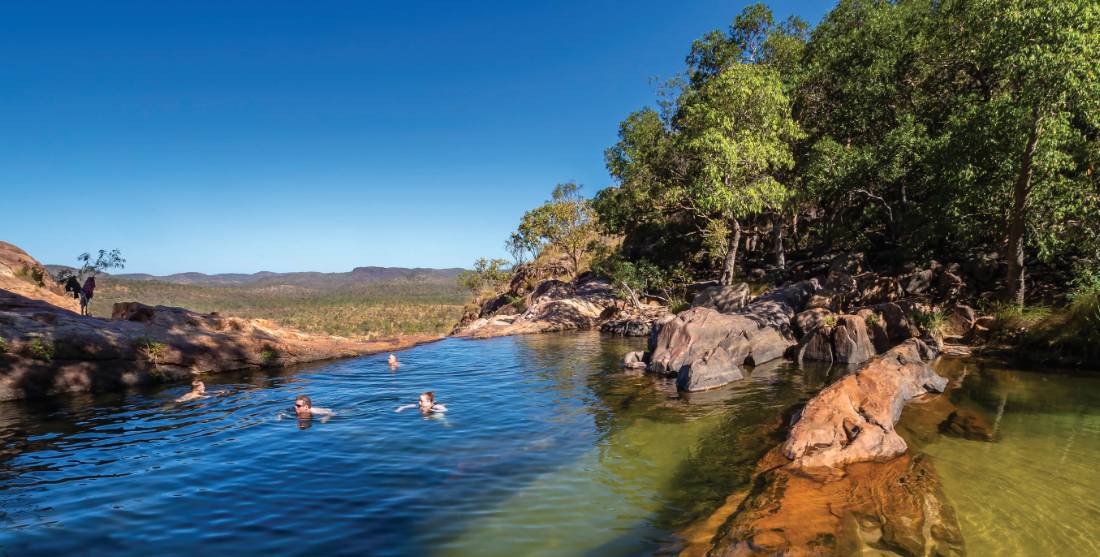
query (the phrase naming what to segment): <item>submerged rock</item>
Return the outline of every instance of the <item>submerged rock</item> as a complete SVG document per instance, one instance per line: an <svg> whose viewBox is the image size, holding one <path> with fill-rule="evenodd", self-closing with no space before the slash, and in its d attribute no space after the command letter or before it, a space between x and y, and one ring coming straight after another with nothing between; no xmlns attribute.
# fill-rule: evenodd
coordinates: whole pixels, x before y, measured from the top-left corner
<svg viewBox="0 0 1100 557"><path fill-rule="evenodd" d="M777 555L965 555L965 545L954 509L945 495L930 457L905 455L884 463L861 463L848 466L843 477L823 481L783 466L785 459L776 449L762 459L752 486L714 539L708 554L714 556Z"/></svg>
<svg viewBox="0 0 1100 557"><path fill-rule="evenodd" d="M682 391L694 392L717 388L745 377L738 364L734 361L734 357L723 348L719 346L703 357L683 367L677 375L677 388Z"/></svg>

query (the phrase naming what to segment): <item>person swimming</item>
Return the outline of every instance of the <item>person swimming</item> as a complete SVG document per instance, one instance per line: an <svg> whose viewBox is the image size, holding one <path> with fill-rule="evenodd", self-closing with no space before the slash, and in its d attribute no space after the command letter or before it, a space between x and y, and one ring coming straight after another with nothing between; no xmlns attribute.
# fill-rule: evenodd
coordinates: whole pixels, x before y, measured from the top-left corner
<svg viewBox="0 0 1100 557"><path fill-rule="evenodd" d="M397 369L400 365L399 361L395 354L390 353L388 357L388 364L391 369Z"/></svg>
<svg viewBox="0 0 1100 557"><path fill-rule="evenodd" d="M194 380L192 383L192 390L176 399L175 402L183 402L205 397L206 396L206 390L204 382L200 380Z"/></svg>
<svg viewBox="0 0 1100 557"><path fill-rule="evenodd" d="M447 406L435 402L434 393L430 391L423 393L419 396L418 403L405 405L398 407L394 412L401 412L409 408L418 407L422 413L443 413L447 411Z"/></svg>
<svg viewBox="0 0 1100 557"><path fill-rule="evenodd" d="M195 379L192 383L192 390L189 392L176 399L175 402L184 402L201 398L205 398L211 395L219 395L224 394L224 391L216 391L208 392L203 381Z"/></svg>
<svg viewBox="0 0 1100 557"><path fill-rule="evenodd" d="M310 398L306 395L298 395L295 400L294 407L294 412L298 419L303 420L307 420L313 417L319 417L324 421L333 416L336 412L326 408L314 407Z"/></svg>

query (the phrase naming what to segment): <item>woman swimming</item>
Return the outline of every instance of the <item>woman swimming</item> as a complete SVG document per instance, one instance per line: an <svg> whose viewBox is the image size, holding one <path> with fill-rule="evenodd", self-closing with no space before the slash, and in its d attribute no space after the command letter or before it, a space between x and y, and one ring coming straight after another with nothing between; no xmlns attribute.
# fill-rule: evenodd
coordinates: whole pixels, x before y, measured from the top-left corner
<svg viewBox="0 0 1100 557"><path fill-rule="evenodd" d="M419 397L418 403L405 405L398 407L394 412L401 412L409 408L418 407L422 413L443 413L448 410L445 405L436 403L433 391L423 392Z"/></svg>

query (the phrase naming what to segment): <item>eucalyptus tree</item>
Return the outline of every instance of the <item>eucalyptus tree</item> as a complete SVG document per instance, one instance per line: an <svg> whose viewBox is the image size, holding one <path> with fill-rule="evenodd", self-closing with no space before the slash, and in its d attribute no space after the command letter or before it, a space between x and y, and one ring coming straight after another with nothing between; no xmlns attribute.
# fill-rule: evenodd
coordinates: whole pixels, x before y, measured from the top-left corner
<svg viewBox="0 0 1100 557"><path fill-rule="evenodd" d="M763 65L734 63L698 87L686 90L680 99L677 123L680 147L688 156L692 164L691 172L683 188L679 204L695 216L705 221L710 239L725 239L725 252L720 280L721 284L731 284L735 278L742 219L768 210L777 211L791 196L791 189L776 178L777 174L794 168L794 160L791 145L803 134L791 115L790 102L775 71Z"/></svg>
<svg viewBox="0 0 1100 557"><path fill-rule="evenodd" d="M579 194L580 186L572 182L557 184L554 189L550 200L538 207L528 211L523 215L520 225L510 238L509 245L511 249L520 249L540 254L548 247L554 248L569 260L573 274L579 273L582 261L598 240L597 218L589 200Z"/></svg>

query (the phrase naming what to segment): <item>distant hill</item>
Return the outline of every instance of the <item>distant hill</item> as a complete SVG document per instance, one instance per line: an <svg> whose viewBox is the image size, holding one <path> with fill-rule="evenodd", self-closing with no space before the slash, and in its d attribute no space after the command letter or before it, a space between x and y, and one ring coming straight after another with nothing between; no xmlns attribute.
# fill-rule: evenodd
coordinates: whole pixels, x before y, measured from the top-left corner
<svg viewBox="0 0 1100 557"><path fill-rule="evenodd" d="M230 286L234 285L263 286L274 286L287 285L311 288L339 288L361 284L402 280L433 283L440 282L453 283L462 269L458 268L437 269L429 268L369 267L357 267L351 271L338 273L300 272L279 273L264 271L250 274L236 273L209 274L194 272L190 272L159 276L142 273L123 273L110 275L112 279L139 281L153 281L176 284L203 286ZM50 273L55 275L60 270L74 268L62 265L45 265Z"/></svg>

